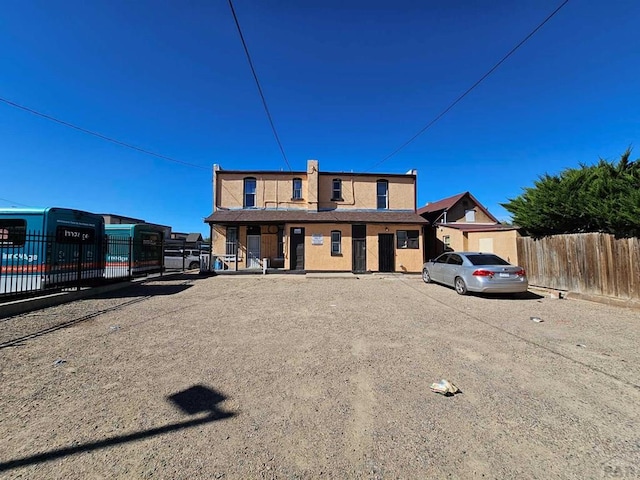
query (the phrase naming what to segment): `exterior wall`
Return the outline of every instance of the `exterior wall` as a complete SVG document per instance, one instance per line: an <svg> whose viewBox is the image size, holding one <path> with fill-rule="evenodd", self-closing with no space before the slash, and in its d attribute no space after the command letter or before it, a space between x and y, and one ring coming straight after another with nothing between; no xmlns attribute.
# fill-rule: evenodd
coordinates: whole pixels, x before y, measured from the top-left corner
<svg viewBox="0 0 640 480"><path fill-rule="evenodd" d="M478 207L476 203L466 196L465 196L446 212L446 222L453 222L466 223L465 214L465 210L474 209L475 211L475 223L484 223L495 224L494 220L489 217ZM463 206L463 200L468 202L468 206Z"/></svg>
<svg viewBox="0 0 640 480"><path fill-rule="evenodd" d="M516 239L519 235L516 230L512 230L488 232L463 232L457 229L439 226L436 232L437 239L444 243L444 236L449 235L451 241L450 246L453 251L490 251L505 259L513 264L518 264L517 245ZM481 240L491 239L493 245L491 249L485 247L481 248Z"/></svg>
<svg viewBox="0 0 640 480"><path fill-rule="evenodd" d="M396 232L399 230L419 230L419 249L401 249L395 248L395 272L412 273L422 272L423 262L423 244L422 225L385 225L367 224L367 271L378 271L379 267L378 250L378 234L383 233L394 233L394 247L397 247L397 236Z"/></svg>
<svg viewBox="0 0 640 480"><path fill-rule="evenodd" d="M493 243L493 248L492 252L512 263L517 265L519 262L517 251L517 239L519 235L516 230L507 230L509 231L489 232L468 232L468 250L473 251L486 251L480 248L480 239L491 239Z"/></svg>
<svg viewBox="0 0 640 480"><path fill-rule="evenodd" d="M411 175L405 177L397 176L366 176L333 174L329 173L325 174L321 173L319 177L318 193L320 210L333 209L347 210L354 209L377 209L377 198L376 181L383 178L389 182L388 200L389 199L389 210L415 210L415 177ZM343 201L331 201L332 193L332 182L336 178L342 180L342 195Z"/></svg>
<svg viewBox="0 0 640 480"><path fill-rule="evenodd" d="M244 201L244 179L248 177L256 177L256 204L257 208L282 209L308 209L315 210L338 209L342 210L357 209L376 209L377 205L376 181L383 178L389 182L389 190L388 194L390 210L415 210L415 177L411 175L404 176L370 176L322 174L317 174L317 162L309 164L310 173L306 174L300 172L288 173L227 173L223 171L216 171L216 208L242 209ZM332 191L332 182L333 178L341 178L343 201L337 202L331 201ZM302 200L292 200L292 187L294 178L302 178ZM318 187L314 188L314 179L318 179Z"/></svg>
<svg viewBox="0 0 640 480"><path fill-rule="evenodd" d="M450 248L455 251L465 251L465 238L462 233L462 232L456 229L440 226L436 227L436 239L444 245L444 237L449 235L450 239Z"/></svg>
<svg viewBox="0 0 640 480"><path fill-rule="evenodd" d="M287 224L285 231L285 268L290 269L290 228L300 227L305 229L305 247L304 262L305 270L346 271L351 271L352 267L352 242L351 231L352 229L350 224L306 224ZM331 230L339 230L342 234L341 248L342 254L338 256L331 256ZM323 237L323 245L312 245L312 234L321 234Z"/></svg>
<svg viewBox="0 0 640 480"><path fill-rule="evenodd" d="M308 204L308 187L306 175L300 172L267 174L263 173L252 174L251 172L241 173L227 173L219 170L216 174L216 208L242 209L244 205L244 179L248 177L256 178L256 204L257 208L306 209ZM301 178L303 198L299 200L292 200L294 178Z"/></svg>
<svg viewBox="0 0 640 480"><path fill-rule="evenodd" d="M305 229L305 251L304 258L305 270L314 271L352 271L352 224L326 224L292 223L285 225L284 250L284 266L287 270L291 268L290 241L290 229L298 227ZM412 273L417 273L421 271L423 262L423 239L420 225L381 225L367 224L366 252L367 271L379 271L378 250L378 233L394 233L395 267L395 272ZM262 226L261 231L261 258L273 258L277 253L277 234L269 233L268 226ZM397 230L419 230L419 249L397 249ZM214 230L213 247L213 255L224 255L226 247L226 227L216 226ZM246 226L239 226L238 270L246 269L246 250L247 230ZM331 233L335 230L341 231L341 255L331 256ZM323 245L313 245L312 240L314 234L323 236ZM232 258L226 262L226 267L231 270L235 270L235 262Z"/></svg>

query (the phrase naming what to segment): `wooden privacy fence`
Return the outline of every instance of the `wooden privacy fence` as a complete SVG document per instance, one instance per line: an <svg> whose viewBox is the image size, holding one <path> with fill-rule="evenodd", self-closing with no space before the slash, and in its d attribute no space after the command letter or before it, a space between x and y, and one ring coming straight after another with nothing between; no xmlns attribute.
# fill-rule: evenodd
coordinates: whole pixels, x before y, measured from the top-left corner
<svg viewBox="0 0 640 480"><path fill-rule="evenodd" d="M517 246L519 263L526 271L531 285L581 293L636 300L640 300L640 238L616 239L613 235L598 233L585 233L550 236L538 240L528 237L517 238Z"/></svg>

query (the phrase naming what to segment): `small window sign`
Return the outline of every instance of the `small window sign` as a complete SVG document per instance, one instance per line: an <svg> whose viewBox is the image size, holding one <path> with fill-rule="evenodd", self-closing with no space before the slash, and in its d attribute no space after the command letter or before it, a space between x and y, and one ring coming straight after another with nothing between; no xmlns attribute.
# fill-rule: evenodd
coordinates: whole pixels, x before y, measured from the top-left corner
<svg viewBox="0 0 640 480"><path fill-rule="evenodd" d="M294 228L293 231L294 234L300 234L302 233L302 229L300 228Z"/></svg>
<svg viewBox="0 0 640 480"><path fill-rule="evenodd" d="M323 245L323 235L321 234L312 234L311 239L312 246L313 245Z"/></svg>

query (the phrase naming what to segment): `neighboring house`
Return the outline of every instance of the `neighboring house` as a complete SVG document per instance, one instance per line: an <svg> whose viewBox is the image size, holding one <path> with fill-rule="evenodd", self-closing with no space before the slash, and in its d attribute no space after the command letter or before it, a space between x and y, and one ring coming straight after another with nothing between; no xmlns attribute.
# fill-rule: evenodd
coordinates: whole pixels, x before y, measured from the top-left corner
<svg viewBox="0 0 640 480"><path fill-rule="evenodd" d="M185 248L200 249L204 243L202 235L199 233L192 233L172 232L170 238L170 239L167 243L170 248Z"/></svg>
<svg viewBox="0 0 640 480"><path fill-rule="evenodd" d="M503 225L469 192L465 192L428 204L416 211L424 218L430 222L430 226L425 228L426 259L433 258L446 251L478 251L495 253L514 264L518 263L516 240L518 233L517 227Z"/></svg>
<svg viewBox="0 0 640 480"><path fill-rule="evenodd" d="M212 243L212 254L228 269L260 269L265 258L268 268L308 271L381 272L421 272L423 257L422 227L428 222L416 214L416 172L412 170L406 174L376 174L333 172L320 172L318 161L309 159L306 171L291 172L275 171L226 171L214 165L214 212L204 221L210 224Z"/></svg>

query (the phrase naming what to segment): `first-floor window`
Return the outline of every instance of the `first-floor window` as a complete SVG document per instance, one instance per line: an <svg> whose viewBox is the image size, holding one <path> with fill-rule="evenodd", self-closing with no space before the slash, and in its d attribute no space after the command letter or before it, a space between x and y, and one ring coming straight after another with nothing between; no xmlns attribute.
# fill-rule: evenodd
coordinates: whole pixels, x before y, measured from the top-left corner
<svg viewBox="0 0 640 480"><path fill-rule="evenodd" d="M397 233L397 249L419 249L419 230L410 230L406 231L400 230Z"/></svg>
<svg viewBox="0 0 640 480"><path fill-rule="evenodd" d="M237 227L233 227L229 226L231 227L227 227L226 238L226 248L225 255L236 255L237 251L237 247L238 233Z"/></svg>
<svg viewBox="0 0 640 480"><path fill-rule="evenodd" d="M444 235L442 240L445 250L451 250L450 244L451 246L451 240L449 235Z"/></svg>
<svg viewBox="0 0 640 480"><path fill-rule="evenodd" d="M340 255L341 253L341 231L332 231L331 234L331 255Z"/></svg>

